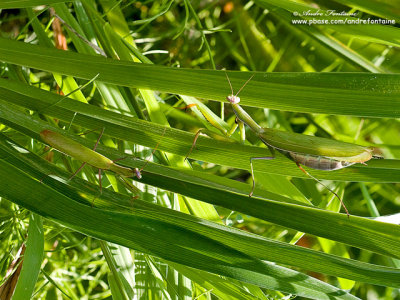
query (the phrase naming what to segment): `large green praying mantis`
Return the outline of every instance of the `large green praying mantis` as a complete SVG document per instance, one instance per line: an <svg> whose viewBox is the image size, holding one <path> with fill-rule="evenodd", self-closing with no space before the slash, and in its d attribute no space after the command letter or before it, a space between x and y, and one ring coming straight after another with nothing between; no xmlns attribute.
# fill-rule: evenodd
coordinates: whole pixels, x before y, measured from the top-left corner
<svg viewBox="0 0 400 300"><path fill-rule="evenodd" d="M296 164L304 173L320 183L329 190L339 199L348 216L348 211L341 198L335 192L328 188L317 179L308 173L301 165L303 165L313 169L329 171L341 169L357 163L364 163L372 158L372 148L320 137L311 136L268 128L263 128L255 122L245 110L239 105L240 99L238 96L241 91L253 77L254 75L249 78L235 95L228 74L225 73L231 89L231 95L227 96L227 100L229 101L236 116L238 125L234 126L240 128L246 125L253 131L270 150L273 155L275 149L281 153L296 163ZM249 195L251 197L255 188L255 182L253 164L254 160L274 159L274 156L267 157L254 157L250 158L251 173L252 179L252 188ZM195 137L190 153L195 145L199 132ZM229 132L234 133L234 130Z"/></svg>

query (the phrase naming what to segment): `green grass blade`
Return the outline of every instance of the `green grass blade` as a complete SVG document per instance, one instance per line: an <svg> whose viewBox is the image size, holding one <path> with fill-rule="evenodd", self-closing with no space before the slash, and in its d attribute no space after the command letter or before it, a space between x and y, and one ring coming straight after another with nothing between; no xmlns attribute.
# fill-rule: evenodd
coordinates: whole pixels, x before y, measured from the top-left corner
<svg viewBox="0 0 400 300"><path fill-rule="evenodd" d="M400 30L393 26L374 24L365 24L364 26L357 24L346 24L346 26L334 24L327 24L325 25L321 25L322 28L328 28L332 30L340 32L360 38L366 41L386 44L387 45L400 46L399 34ZM271 5L282 8L290 12L297 12L301 14L308 11L312 13L318 11L323 14L323 18L329 20L356 20L357 18L346 16L331 16L327 14L327 11L319 8L315 8L308 5L287 0L256 0L257 5L268 8ZM304 16L303 18L307 20L315 18L312 16ZM299 25L302 26L310 26L308 25Z"/></svg>
<svg viewBox="0 0 400 300"><path fill-rule="evenodd" d="M49 5L57 3L66 2L70 2L67 0L2 0L0 3L0 9L21 8L32 7L42 5Z"/></svg>
<svg viewBox="0 0 400 300"><path fill-rule="evenodd" d="M399 16L396 10L396 2L388 2L380 0L336 0L334 1L347 6L353 7L373 15L388 19L395 19L398 23L400 20Z"/></svg>
<svg viewBox="0 0 400 300"><path fill-rule="evenodd" d="M0 80L0 99L20 105L24 107L51 115L69 123L75 114L74 124L91 129L106 128L107 135L153 148L159 142L159 149L182 156L186 156L192 144L194 135L175 129L167 128L161 140L164 130L162 126L115 113L92 106L69 100L48 92L7 80ZM249 158L254 157L259 157L271 155L269 151L265 148L249 146L224 141L220 141L200 136L195 150L191 154L191 158L250 171ZM320 179L374 182L400 182L400 160L386 160L370 160L367 166L358 164L350 167L332 172L313 170L309 171L312 175ZM255 171L309 179L294 163L278 153L276 159L267 161L258 161L254 163ZM32 125L32 122L8 107L10 104L1 104L4 108L0 113L0 118L5 122L12 122L18 127L25 127L25 131L38 134L44 127Z"/></svg>
<svg viewBox="0 0 400 300"><path fill-rule="evenodd" d="M376 66L370 61L355 51L348 47L339 40L322 30L317 27L313 26L295 26L294 30L299 30L305 34L312 37L318 41L323 45L335 52L339 57L344 57L348 61L363 68L364 70L375 73L384 73L383 70ZM293 19L293 15L287 11L283 9L276 8L272 11L281 19L285 20L290 26Z"/></svg>
<svg viewBox="0 0 400 300"><path fill-rule="evenodd" d="M18 300L30 299L32 297L37 279L41 268L41 264L43 259L44 243L44 239L43 224L42 217L36 214L32 213L29 222L28 237L26 245L26 249L24 255L23 263L20 275L12 298Z"/></svg>
<svg viewBox="0 0 400 300"><path fill-rule="evenodd" d="M399 86L400 74L336 73L257 73L242 92L241 97L243 105L291 111L374 117L389 117L396 118L400 116ZM65 51L50 49L5 39L0 39L0 56L3 61L15 64L27 66L53 72L57 72L90 80L100 73L97 80L119 85L186 95L219 101L225 101L226 96L231 93L224 71L181 69L108 59ZM251 76L248 72L227 72L236 90Z"/></svg>

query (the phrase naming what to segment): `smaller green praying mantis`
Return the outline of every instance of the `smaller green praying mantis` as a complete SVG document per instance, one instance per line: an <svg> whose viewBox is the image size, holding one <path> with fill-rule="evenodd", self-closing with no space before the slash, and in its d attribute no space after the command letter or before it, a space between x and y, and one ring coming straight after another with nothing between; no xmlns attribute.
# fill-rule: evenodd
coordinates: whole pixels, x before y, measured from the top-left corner
<svg viewBox="0 0 400 300"><path fill-rule="evenodd" d="M295 162L298 167L308 176L314 179L330 191L339 199L349 217L349 213L341 198L337 194L306 171L301 165L303 165L313 169L329 171L341 169L357 163L363 164L372 158L372 148L362 146L330 139L283 131L270 128L263 128L257 124L239 104L240 100L238 96L241 91L254 76L253 74L239 90L235 95L232 85L227 73L225 73L231 89L231 95L227 96L227 100L231 103L234 112L236 116L239 129L245 124L254 132L269 149L273 155L276 150ZM255 182L253 164L253 160L265 160L274 159L274 156L270 157L254 157L250 158L251 173L252 179L252 188L249 197L252 197L255 187ZM197 140L200 130L196 135L191 150L190 148L189 156Z"/></svg>
<svg viewBox="0 0 400 300"><path fill-rule="evenodd" d="M40 132L41 139L55 149L74 158L83 162L82 164L69 179L70 180L81 171L84 166L88 164L98 169L100 191L102 191L101 170L109 170L119 175L123 178L132 177L142 178L141 172L148 164L149 160L148 159L141 169L137 168L129 168L116 164L115 161L108 158L95 151L104 132L104 127L93 149L94 150L88 148L69 138L59 133L46 129ZM158 143L152 152L152 156L158 147ZM165 127L163 135L165 134L166 129Z"/></svg>

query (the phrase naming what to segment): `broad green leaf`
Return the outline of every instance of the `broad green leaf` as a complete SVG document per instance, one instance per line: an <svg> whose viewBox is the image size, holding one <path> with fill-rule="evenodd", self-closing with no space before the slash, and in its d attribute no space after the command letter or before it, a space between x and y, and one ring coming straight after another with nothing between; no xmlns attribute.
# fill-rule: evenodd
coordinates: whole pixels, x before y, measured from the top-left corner
<svg viewBox="0 0 400 300"><path fill-rule="evenodd" d="M370 117L389 117L396 118L400 116L399 86L400 74L336 73L264 73L258 72L241 93L242 104L251 106L292 111L348 115ZM122 61L64 51L55 50L6 39L0 39L0 57L3 61L48 71L61 73L90 80L98 75L97 80L119 85L185 95L219 101L224 101L227 95L231 93L224 71L200 70L168 67ZM250 77L250 73L242 72L227 72L235 91Z"/></svg>
<svg viewBox="0 0 400 300"><path fill-rule="evenodd" d="M37 111L51 115L68 123L74 118L74 123L89 129L105 128L105 134L110 136L129 141L149 147L154 147L159 142L159 149L182 156L186 156L193 143L194 135L183 131L170 128L166 129L159 125L109 111L67 99L51 93L8 80L0 80L0 99ZM191 158L246 170L250 170L249 159L253 157L271 156L270 152L265 148L256 147L207 138L200 136L197 142L195 151L190 154ZM368 166L358 164L341 170L329 171L309 170L312 175L320 179L352 181L383 182L400 182L400 161L396 160L384 159L386 160L372 160L368 162ZM272 173L289 176L308 178L294 163L282 155L276 152L276 158L268 161L254 161L254 168L259 172ZM33 133L31 121L20 115L21 119L14 115L7 105L3 104L4 109L0 113L0 118L5 122L14 123L18 127L25 123L26 131ZM35 128L37 134L45 128L39 126Z"/></svg>

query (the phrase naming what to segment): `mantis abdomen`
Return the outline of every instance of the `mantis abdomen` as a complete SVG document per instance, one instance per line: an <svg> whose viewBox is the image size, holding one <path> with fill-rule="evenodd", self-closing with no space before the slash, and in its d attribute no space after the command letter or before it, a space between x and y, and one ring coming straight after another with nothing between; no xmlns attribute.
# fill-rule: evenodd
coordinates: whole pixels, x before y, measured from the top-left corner
<svg viewBox="0 0 400 300"><path fill-rule="evenodd" d="M268 146L277 150L295 162L314 169L329 171L344 168L352 165L356 163L364 163L372 158L372 149L370 148L329 139L292 133L269 128L263 128L257 132L261 140Z"/></svg>
<svg viewBox="0 0 400 300"><path fill-rule="evenodd" d="M313 169L329 171L344 168L354 164L354 162L340 161L332 158L312 155L280 150L279 151L295 162L311 168Z"/></svg>

